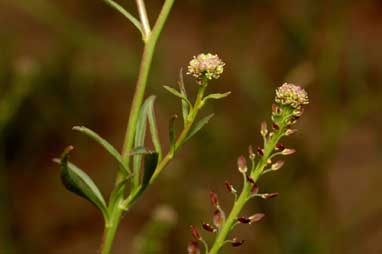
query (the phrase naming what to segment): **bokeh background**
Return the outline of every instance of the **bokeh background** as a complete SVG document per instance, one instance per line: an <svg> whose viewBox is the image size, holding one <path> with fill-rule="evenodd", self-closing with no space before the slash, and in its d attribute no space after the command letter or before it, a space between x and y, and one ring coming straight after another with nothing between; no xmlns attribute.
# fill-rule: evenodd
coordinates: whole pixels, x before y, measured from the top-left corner
<svg viewBox="0 0 382 254"><path fill-rule="evenodd" d="M268 191L277 191L282 194L276 199L252 202L244 212L244 216L259 211L266 213L266 219L254 226L240 228L233 234L248 241L239 249L225 248L224 254L266 253L271 254L382 253L382 134L382 2L377 0L351 1L332 0L328 1L299 0L283 1L249 0L177 0L159 43L153 65L147 93L157 95L156 109L163 143L168 146L167 136L168 118L179 111L179 101L163 90L162 85L176 85L179 69L186 66L192 56L201 52L214 52L219 54L227 64L223 78L210 84L209 91L221 92L232 91L230 98L211 103L203 113L216 113L215 119L178 153L177 157L124 220L119 229L114 254L186 253L186 244L191 238L188 225L209 221L212 212L208 197L209 189L217 191L224 207L229 209L232 199L224 190L223 182L227 179L238 186L241 179L236 170L236 157L247 152L247 145L260 143L259 126L262 119L269 119L275 88L285 81L296 83L306 88L312 101L298 125L300 133L284 141L286 145L297 149L298 153L290 157L282 171L261 178L261 189ZM121 147L141 53L140 37L131 24L100 0L0 0L0 254L37 253L51 254L96 253L102 232L102 221L98 211L86 202L66 191L59 182L59 168L51 162L69 143L76 147L72 159L90 174L106 195L112 187L116 164L100 147L87 138L70 130L73 125L85 125L95 130L116 146ZM150 16L155 17L161 4L159 0L147 2ZM122 1L124 6L135 13L134 1ZM187 78L187 87L192 93L197 86Z"/></svg>

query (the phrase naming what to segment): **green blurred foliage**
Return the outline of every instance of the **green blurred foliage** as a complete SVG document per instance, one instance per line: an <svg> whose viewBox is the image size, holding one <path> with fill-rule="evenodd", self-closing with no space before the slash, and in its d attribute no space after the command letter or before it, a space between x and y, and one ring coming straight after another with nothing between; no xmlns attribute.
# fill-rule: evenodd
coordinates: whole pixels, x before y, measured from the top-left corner
<svg viewBox="0 0 382 254"><path fill-rule="evenodd" d="M211 188L218 192L224 207L229 209L232 199L224 190L223 183L226 178L237 185L241 181L235 167L236 157L246 152L246 146L260 144L259 126L261 121L269 118L274 89L286 80L301 85L310 93L311 101L299 126L299 134L286 140L286 146L298 149L279 173L264 177L260 187L266 191L278 191L282 194L275 200L254 202L243 214L264 211L267 218L253 227L240 227L234 234L248 241L241 249L226 248L225 253L311 254L316 253L380 253L382 202L379 197L381 180L382 120L380 114L382 107L382 6L380 1L314 1L310 0L272 1L185 0L177 2L158 46L147 94L157 94L157 110L161 140L167 140L168 117L181 111L172 96L165 92L162 86L175 84L180 66L184 68L193 55L208 51L217 53L228 63L223 78L211 84L210 91L220 92L233 91L229 98L209 105L207 111L217 114L208 126L180 151L177 158L133 209L121 226L117 239L115 253L133 253L132 240L147 224L153 212L153 205L171 203L179 217L176 226L162 243L165 253L184 253L190 236L188 225L209 221L212 211L208 202L208 192ZM92 176L106 194L111 188L116 166L108 156L92 142L71 131L73 125L85 125L95 130L117 147L121 146L140 57L140 36L129 23L100 1L0 0L0 177L0 253L38 253L55 254L96 252L102 231L102 219L94 208L64 190L59 181L58 169L51 161L68 143L77 147L72 158ZM148 4L152 17L157 13L161 1L157 0ZM189 78L186 82L188 90L195 91L196 87ZM125 7L134 10L134 2L129 0Z"/></svg>

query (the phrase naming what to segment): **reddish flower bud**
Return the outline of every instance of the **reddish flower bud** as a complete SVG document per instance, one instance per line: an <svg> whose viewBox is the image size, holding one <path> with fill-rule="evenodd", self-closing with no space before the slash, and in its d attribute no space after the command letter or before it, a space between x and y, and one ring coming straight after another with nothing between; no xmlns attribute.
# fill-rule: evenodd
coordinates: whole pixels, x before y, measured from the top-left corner
<svg viewBox="0 0 382 254"><path fill-rule="evenodd" d="M233 238L232 242L231 243L233 247L238 247L244 244L244 240L241 240L241 241L236 238Z"/></svg>
<svg viewBox="0 0 382 254"><path fill-rule="evenodd" d="M271 170L275 171L280 169L284 164L284 161L280 160L278 161L271 166Z"/></svg>
<svg viewBox="0 0 382 254"><path fill-rule="evenodd" d="M294 149L285 149L282 151L282 155L290 155L295 153L297 151Z"/></svg>
<svg viewBox="0 0 382 254"><path fill-rule="evenodd" d="M265 137L268 133L267 124L266 122L262 122L261 125L261 129L260 131L261 135Z"/></svg>
<svg viewBox="0 0 382 254"><path fill-rule="evenodd" d="M248 169L246 160L244 156L240 156L238 159L237 163L238 165L238 170L242 173L248 172L247 171Z"/></svg>
<svg viewBox="0 0 382 254"><path fill-rule="evenodd" d="M238 220L240 223L247 224L251 222L251 220L249 218L241 217L239 218L238 219Z"/></svg>
<svg viewBox="0 0 382 254"><path fill-rule="evenodd" d="M219 206L218 205L218 197L216 193L212 191L209 193L211 204L215 207Z"/></svg>
<svg viewBox="0 0 382 254"><path fill-rule="evenodd" d="M273 193L271 193L261 194L261 198L266 199L270 199L278 196L280 194L277 192Z"/></svg>
<svg viewBox="0 0 382 254"><path fill-rule="evenodd" d="M285 146L283 144L279 143L276 145L276 150L279 151L281 151L285 149Z"/></svg>
<svg viewBox="0 0 382 254"><path fill-rule="evenodd" d="M190 226L192 234L195 239L199 241L200 240L202 239L199 232L195 226L192 225Z"/></svg>
<svg viewBox="0 0 382 254"><path fill-rule="evenodd" d="M262 150L259 146L257 149L257 152L259 156L263 156L264 154L263 148Z"/></svg>
<svg viewBox="0 0 382 254"><path fill-rule="evenodd" d="M272 104L272 111L273 115L280 115L282 111L280 107L279 108L276 104Z"/></svg>
<svg viewBox="0 0 382 254"><path fill-rule="evenodd" d="M188 254L200 254L200 249L198 243L194 241L190 241L192 242L189 242L187 250L188 250Z"/></svg>
<svg viewBox="0 0 382 254"><path fill-rule="evenodd" d="M279 130L279 126L275 123L272 123L272 128L275 130Z"/></svg>
<svg viewBox="0 0 382 254"><path fill-rule="evenodd" d="M224 184L228 192L235 193L237 192L234 188L232 184L230 182L226 181L225 180Z"/></svg>
<svg viewBox="0 0 382 254"><path fill-rule="evenodd" d="M220 228L222 226L223 222L223 216L220 210L216 210L214 213L213 220L213 224L218 228Z"/></svg>
<svg viewBox="0 0 382 254"><path fill-rule="evenodd" d="M248 182L254 185L255 183L255 182L251 177L247 175L246 178Z"/></svg>
<svg viewBox="0 0 382 254"><path fill-rule="evenodd" d="M212 225L205 223L203 224L202 225L203 229L204 229L209 232L216 232L216 230Z"/></svg>
<svg viewBox="0 0 382 254"><path fill-rule="evenodd" d="M251 224L259 221L266 215L262 213L261 213L257 213L249 217L250 223Z"/></svg>
<svg viewBox="0 0 382 254"><path fill-rule="evenodd" d="M297 129L287 129L285 133L286 136L289 136L297 132Z"/></svg>
<svg viewBox="0 0 382 254"><path fill-rule="evenodd" d="M254 160L256 156L256 155L253 150L253 147L250 145L248 148L249 158L252 160Z"/></svg>

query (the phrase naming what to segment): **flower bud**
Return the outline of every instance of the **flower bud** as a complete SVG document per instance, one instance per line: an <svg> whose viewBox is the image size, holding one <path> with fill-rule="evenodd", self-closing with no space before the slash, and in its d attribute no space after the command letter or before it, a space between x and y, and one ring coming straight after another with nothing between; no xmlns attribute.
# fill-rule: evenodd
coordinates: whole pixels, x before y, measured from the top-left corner
<svg viewBox="0 0 382 254"><path fill-rule="evenodd" d="M251 177L247 175L246 177L247 181L253 185L255 184L255 180L254 182L253 178L251 178Z"/></svg>
<svg viewBox="0 0 382 254"><path fill-rule="evenodd" d="M285 149L285 146L283 144L279 143L276 145L275 151L276 150L277 151L281 151Z"/></svg>
<svg viewBox="0 0 382 254"><path fill-rule="evenodd" d="M262 213L257 213L249 217L250 223L248 224L251 224L259 221L266 215Z"/></svg>
<svg viewBox="0 0 382 254"><path fill-rule="evenodd" d="M294 149L285 149L282 151L282 155L290 155L295 153L297 151Z"/></svg>
<svg viewBox="0 0 382 254"><path fill-rule="evenodd" d="M256 156L256 155L253 150L253 147L250 145L248 148L249 158L252 160L254 160Z"/></svg>
<svg viewBox="0 0 382 254"><path fill-rule="evenodd" d="M242 241L238 240L236 237L232 239L231 245L234 247L238 247L244 244L244 240L240 240Z"/></svg>
<svg viewBox="0 0 382 254"><path fill-rule="evenodd" d="M271 166L271 170L275 171L280 169L284 164L284 161L280 160L278 161Z"/></svg>
<svg viewBox="0 0 382 254"><path fill-rule="evenodd" d="M200 249L198 243L194 241L190 241L192 242L189 242L187 250L188 250L188 254L200 254Z"/></svg>
<svg viewBox="0 0 382 254"><path fill-rule="evenodd" d="M270 199L278 196L280 194L277 192L273 193L271 193L261 194L260 197L264 199Z"/></svg>
<svg viewBox="0 0 382 254"><path fill-rule="evenodd" d="M238 167L239 172L244 173L246 173L248 169L246 160L244 156L240 156L237 161Z"/></svg>
<svg viewBox="0 0 382 254"><path fill-rule="evenodd" d="M199 232L195 226L192 225L190 226L192 234L195 239L199 241L200 240L202 239Z"/></svg>
<svg viewBox="0 0 382 254"><path fill-rule="evenodd" d="M249 224L251 221L249 218L241 217L240 216L237 220L241 223L245 224Z"/></svg>
<svg viewBox="0 0 382 254"><path fill-rule="evenodd" d="M232 184L230 182L226 181L225 180L224 184L228 192L235 193L237 192L234 188Z"/></svg>
<svg viewBox="0 0 382 254"><path fill-rule="evenodd" d="M222 226L223 222L223 216L220 210L216 210L214 213L213 218L213 224L218 228L220 228Z"/></svg>
<svg viewBox="0 0 382 254"><path fill-rule="evenodd" d="M202 225L203 229L204 229L209 232L216 232L217 231L212 225L205 223L203 224Z"/></svg>
<svg viewBox="0 0 382 254"><path fill-rule="evenodd" d="M272 123L272 126L273 130L279 130L280 127L275 123Z"/></svg>
<svg viewBox="0 0 382 254"><path fill-rule="evenodd" d="M218 197L216 193L211 191L209 194L211 203L214 207L217 207L219 205L218 201Z"/></svg>
<svg viewBox="0 0 382 254"><path fill-rule="evenodd" d="M286 136L289 136L297 132L297 129L287 129L285 133Z"/></svg>
<svg viewBox="0 0 382 254"><path fill-rule="evenodd" d="M265 137L268 133L267 124L264 120L261 124L261 128L260 132L263 137Z"/></svg>
<svg viewBox="0 0 382 254"><path fill-rule="evenodd" d="M277 116L281 115L282 111L280 107L279 108L276 104L272 104L272 115Z"/></svg>
<svg viewBox="0 0 382 254"><path fill-rule="evenodd" d="M257 148L257 152L259 156L263 156L264 154L264 150L259 147Z"/></svg>
<svg viewBox="0 0 382 254"><path fill-rule="evenodd" d="M306 91L300 87L293 84L284 83L283 85L276 89L276 95L275 100L278 104L282 105L289 106L295 109L299 109L304 105L308 104L309 102L308 95Z"/></svg>

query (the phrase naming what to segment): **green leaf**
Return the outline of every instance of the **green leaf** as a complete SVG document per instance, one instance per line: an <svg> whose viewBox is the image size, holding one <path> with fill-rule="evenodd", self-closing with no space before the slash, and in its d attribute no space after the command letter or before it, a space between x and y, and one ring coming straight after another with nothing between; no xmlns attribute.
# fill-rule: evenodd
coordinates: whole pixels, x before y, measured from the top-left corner
<svg viewBox="0 0 382 254"><path fill-rule="evenodd" d="M184 100L181 101L182 107L182 114L184 123L184 127L186 125L189 112L190 108L190 105ZM181 69L179 73L179 79L178 83L181 94L188 99L186 91L184 84L183 74L183 70Z"/></svg>
<svg viewBox="0 0 382 254"><path fill-rule="evenodd" d="M155 96L152 96L147 99L148 100L149 100L148 105L148 109L147 113L149 124L152 141L153 144L156 152L158 153L158 159L161 160L162 158L162 150L160 141L158 131L155 114L154 105L155 100ZM154 99L150 99L151 97Z"/></svg>
<svg viewBox="0 0 382 254"><path fill-rule="evenodd" d="M69 153L74 149L71 145L65 149L62 155L60 160L54 160L61 165L61 180L66 189L88 200L100 210L104 217L106 221L108 217L107 207L103 197L96 185L93 181L86 173L76 166L68 161L69 157Z"/></svg>
<svg viewBox="0 0 382 254"><path fill-rule="evenodd" d="M192 104L191 103L186 96L179 92L175 89L171 87L167 86L163 86L165 89L174 95L180 98L186 102L191 108L192 106Z"/></svg>
<svg viewBox="0 0 382 254"><path fill-rule="evenodd" d="M185 139L184 140L185 143L188 140L203 128L209 121L214 115L215 114L211 114L203 118L198 122L194 125L192 126Z"/></svg>
<svg viewBox="0 0 382 254"><path fill-rule="evenodd" d="M103 147L110 155L116 159L119 164L121 169L127 174L131 174L130 170L128 168L124 163L122 158L119 152L107 141L101 137L95 132L83 126L74 126L73 129L74 130L78 131L86 135L91 138Z"/></svg>
<svg viewBox="0 0 382 254"><path fill-rule="evenodd" d="M221 99L226 97L231 94L231 92L228 92L224 93L217 93L211 94L205 97L204 100L205 101L207 101L209 99Z"/></svg>
<svg viewBox="0 0 382 254"><path fill-rule="evenodd" d="M142 146L138 147L137 147L130 151L129 156L140 155L149 153L151 152L144 147Z"/></svg>
<svg viewBox="0 0 382 254"><path fill-rule="evenodd" d="M169 130L170 148L170 156L173 156L175 152L176 148L176 137L175 124L175 120L176 120L178 116L177 115L173 115L170 120L169 126Z"/></svg>
<svg viewBox="0 0 382 254"><path fill-rule="evenodd" d="M142 190L144 190L146 188L150 181L152 176L154 173L158 163L158 153L148 153L150 154L146 154L144 158L144 174L142 182Z"/></svg>
<svg viewBox="0 0 382 254"><path fill-rule="evenodd" d="M126 183L127 183L131 176L125 179L116 186L113 190L110 195L109 202L109 208L112 209L115 207L115 204L118 199L118 197L120 197L124 194L125 188Z"/></svg>

